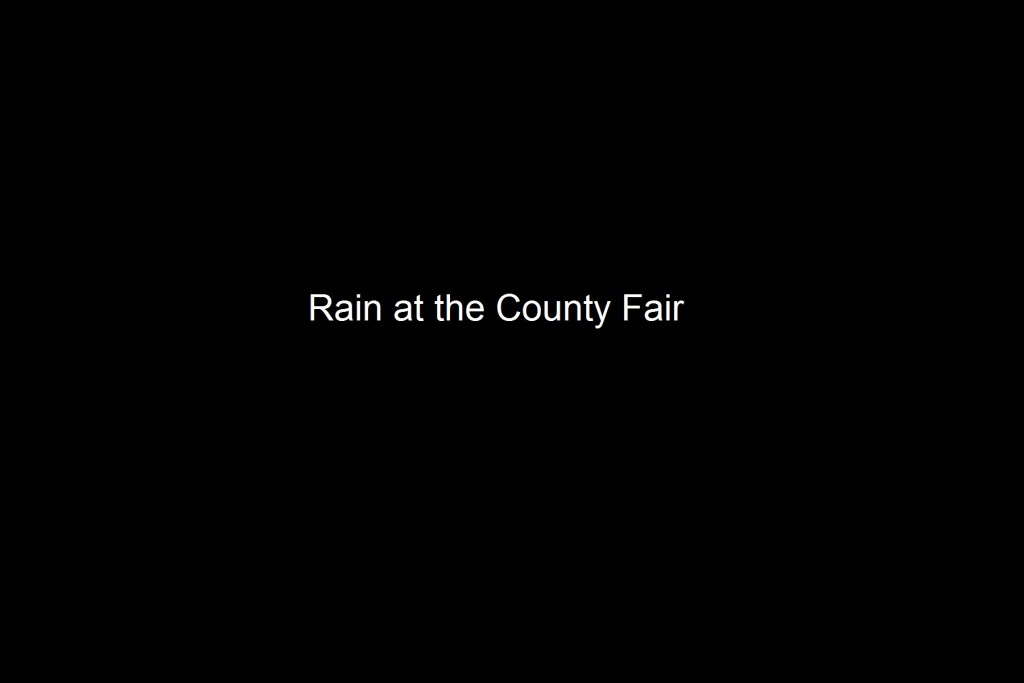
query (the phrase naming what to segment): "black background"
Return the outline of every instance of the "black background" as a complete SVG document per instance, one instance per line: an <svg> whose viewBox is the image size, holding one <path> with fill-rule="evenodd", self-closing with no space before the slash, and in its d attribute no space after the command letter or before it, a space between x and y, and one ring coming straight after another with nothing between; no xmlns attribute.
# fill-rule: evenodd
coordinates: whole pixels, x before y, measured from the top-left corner
<svg viewBox="0 0 1024 683"><path fill-rule="evenodd" d="M578 660L603 667L617 656L631 674L647 653L673 656L680 641L723 663L747 663L756 644L787 654L834 635L820 626L879 600L870 579L890 576L892 556L917 533L916 515L900 527L879 513L887 498L912 508L884 442L860 428L879 411L838 376L866 349L884 347L886 331L870 324L871 299L859 299L838 326L823 324L839 298L818 274L836 269L851 245L885 250L885 231L911 214L889 215L873 202L905 188L898 147L871 126L892 127L892 92L909 92L919 64L876 80L865 67L893 23L843 42L847 18L724 7L719 16L596 9L483 17L460 11L385 9L382 17L302 16L251 8L222 16L164 17L116 30L124 16L98 17L120 35L108 41L61 16L86 44L79 56L27 55L58 63L25 102L45 130L34 164L73 187L39 202L41 233L88 268L89 313L124 323L116 336L67 323L53 339L74 382L63 397L77 415L73 438L101 453L50 465L43 486L73 491L70 514L49 510L64 558L46 568L88 621L109 611L101 584L126 594L128 628L156 615L216 649L250 630L271 646L238 658L258 665L289 648L330 652L337 644L396 663L395 642L431 655L431 636L457 643L447 662L484 651L492 665L581 643ZM612 299L611 319L601 331L589 325L500 323L493 304L504 291L538 299ZM391 302L421 294L429 317L433 296L446 293L486 304L484 323L391 323ZM309 294L374 297L383 303L383 323L310 323ZM617 320L623 292L686 299L681 322L624 324Z"/></svg>
<svg viewBox="0 0 1024 683"><path fill-rule="evenodd" d="M155 268L164 282L156 333L140 322L136 337L157 340L163 401L135 408L161 424L147 433L172 454L132 466L138 507L171 500L139 535L179 539L189 552L162 559L182 577L201 569L234 612L259 618L314 603L359 610L364 639L387 624L392 609L420 615L420 630L457 600L467 624L497 610L539 623L555 608L601 625L616 614L635 614L652 638L668 637L642 612L660 605L699 612L707 635L718 632L735 606L780 598L764 588L776 559L804 532L821 537L809 500L832 495L828 481L806 487L809 460L791 444L811 431L806 414L791 407L791 360L814 345L791 328L793 229L815 224L828 202L827 133L817 112L832 105L819 72L794 81L784 44L766 61L757 28L731 20L707 31L705 24L650 22L611 33L566 24L531 42L475 29L458 47L414 25L349 41L330 33L247 32L236 25L210 35L216 58L146 63L115 123L126 135L117 190L157 236L136 269ZM611 318L601 331L589 325L502 323L494 315L495 298L506 291L531 299L612 299ZM486 304L485 322L394 324L392 301L422 294L429 317L434 296L446 293ZM382 323L310 323L309 294L380 299ZM620 322L621 297L626 292L686 299L679 323ZM315 620L304 623L310 638L324 637ZM136 381L150 392L154 378L141 371ZM187 600L187 580L168 589ZM253 601L260 584L275 590Z"/></svg>

